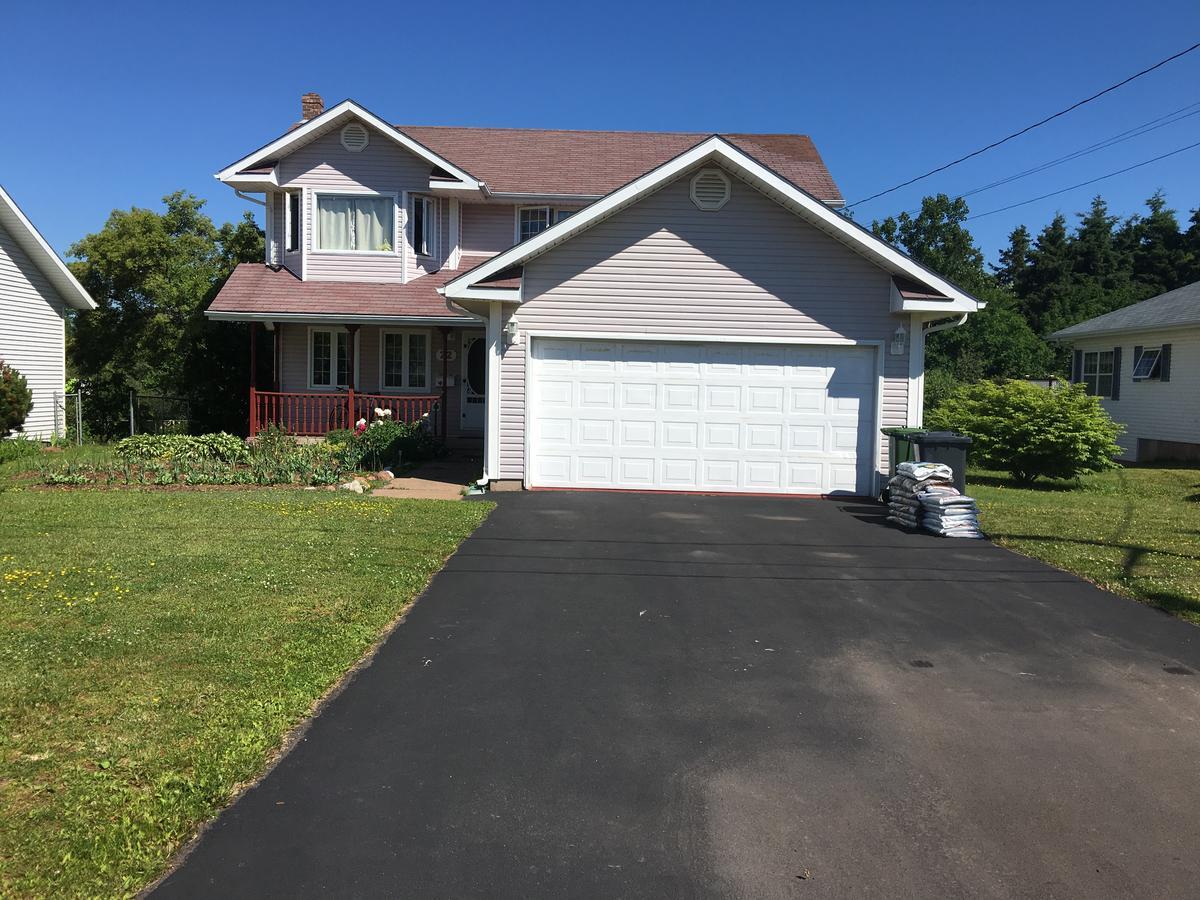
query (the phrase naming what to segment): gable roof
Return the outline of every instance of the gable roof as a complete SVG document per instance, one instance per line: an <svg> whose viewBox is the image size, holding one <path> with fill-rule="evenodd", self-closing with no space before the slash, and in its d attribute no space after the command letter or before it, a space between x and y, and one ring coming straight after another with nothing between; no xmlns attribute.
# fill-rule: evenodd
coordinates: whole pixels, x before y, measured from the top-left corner
<svg viewBox="0 0 1200 900"><path fill-rule="evenodd" d="M467 187L478 188L479 182L467 172L393 126L352 100L344 100L287 132L278 138L227 166L215 175L222 181L237 175L266 171L282 156L337 127L341 123L356 118L363 122L404 148L427 161L433 166L444 171Z"/></svg>
<svg viewBox="0 0 1200 900"><path fill-rule="evenodd" d="M1049 337L1054 340L1068 340L1076 338L1120 332L1179 327L1200 326L1200 281L1193 283L1054 332Z"/></svg>
<svg viewBox="0 0 1200 900"><path fill-rule="evenodd" d="M492 194L560 195L598 198L676 156L708 137L708 133L561 130L397 125L398 129L446 158L456 162L485 184ZM797 134L722 134L724 138L829 205L841 205L845 201L809 136Z"/></svg>
<svg viewBox="0 0 1200 900"><path fill-rule="evenodd" d="M504 294L482 283L523 264L626 208L687 171L710 162L720 163L753 187L894 276L905 276L928 288L930 295L947 298L938 304L938 312L954 313L975 312L985 305L953 283L920 264L760 162L718 134L711 136L532 238L493 257L447 283L442 291L451 300L498 299L520 302L519 291L509 290Z"/></svg>
<svg viewBox="0 0 1200 900"><path fill-rule="evenodd" d="M5 190L0 185L0 224L12 237L56 290L65 303L76 309L83 310L96 309L96 304L62 260L24 214Z"/></svg>

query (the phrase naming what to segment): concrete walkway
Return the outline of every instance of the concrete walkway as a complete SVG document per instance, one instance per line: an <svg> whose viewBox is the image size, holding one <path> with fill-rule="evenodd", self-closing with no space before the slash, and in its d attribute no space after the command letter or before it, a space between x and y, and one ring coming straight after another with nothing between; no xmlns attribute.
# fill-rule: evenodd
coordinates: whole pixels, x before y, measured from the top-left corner
<svg viewBox="0 0 1200 900"><path fill-rule="evenodd" d="M376 497L393 498L459 500L466 485L479 477L482 470L481 460L465 456L452 455L447 457L431 461L375 490L370 494Z"/></svg>

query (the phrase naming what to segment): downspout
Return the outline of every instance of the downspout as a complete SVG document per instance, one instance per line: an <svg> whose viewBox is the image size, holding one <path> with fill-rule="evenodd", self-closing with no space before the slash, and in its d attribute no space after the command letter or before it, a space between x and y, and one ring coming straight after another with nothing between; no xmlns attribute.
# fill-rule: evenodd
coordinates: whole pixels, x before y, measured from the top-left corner
<svg viewBox="0 0 1200 900"><path fill-rule="evenodd" d="M930 334L949 329L953 327L957 327L965 323L968 317L969 313L963 313L960 317L954 318L932 323L926 323L922 328L922 333L927 336Z"/></svg>

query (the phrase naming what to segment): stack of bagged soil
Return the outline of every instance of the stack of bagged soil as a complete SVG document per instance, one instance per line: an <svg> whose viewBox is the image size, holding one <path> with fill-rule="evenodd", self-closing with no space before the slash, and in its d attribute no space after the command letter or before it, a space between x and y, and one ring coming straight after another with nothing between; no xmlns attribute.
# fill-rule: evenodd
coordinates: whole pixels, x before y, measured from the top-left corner
<svg viewBox="0 0 1200 900"><path fill-rule="evenodd" d="M919 494L930 487L948 487L953 490L952 484L953 473L950 467L943 464L906 462L897 466L897 473L888 483L889 507L888 520L913 529L921 527L922 509Z"/></svg>
<svg viewBox="0 0 1200 900"><path fill-rule="evenodd" d="M983 538L978 525L978 513L975 500L959 493L952 487L947 489L936 487L927 489L919 494L919 500L921 507L921 526L928 531L947 537Z"/></svg>

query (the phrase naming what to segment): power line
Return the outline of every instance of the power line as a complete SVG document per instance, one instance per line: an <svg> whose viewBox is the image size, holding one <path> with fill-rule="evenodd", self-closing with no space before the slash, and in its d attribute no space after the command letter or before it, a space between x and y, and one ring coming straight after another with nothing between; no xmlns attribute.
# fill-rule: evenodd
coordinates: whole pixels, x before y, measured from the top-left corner
<svg viewBox="0 0 1200 900"><path fill-rule="evenodd" d="M1200 147L1200 141L1161 155L1104 175L1058 190L1033 198L982 213L966 217L965 221L969 221L1026 205L1071 191L1142 167L1161 160L1195 148Z"/></svg>
<svg viewBox="0 0 1200 900"><path fill-rule="evenodd" d="M1200 41L1106 88L1063 109L987 145L916 177L848 205L843 209L849 209L886 195L948 169L997 147L1071 112L1080 107L1124 86L1137 79L1179 58L1200 48Z"/></svg>
<svg viewBox="0 0 1200 900"><path fill-rule="evenodd" d="M1198 101L1160 116L1080 149L1025 170L993 181L989 183L955 195L964 199L1049 169L1066 162L1072 161L1143 135L1200 114L1200 101ZM920 207L906 211L911 216L919 214Z"/></svg>

